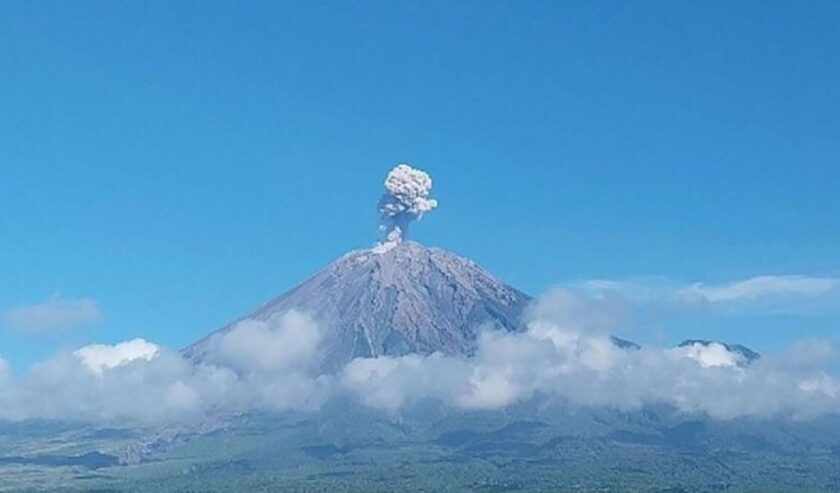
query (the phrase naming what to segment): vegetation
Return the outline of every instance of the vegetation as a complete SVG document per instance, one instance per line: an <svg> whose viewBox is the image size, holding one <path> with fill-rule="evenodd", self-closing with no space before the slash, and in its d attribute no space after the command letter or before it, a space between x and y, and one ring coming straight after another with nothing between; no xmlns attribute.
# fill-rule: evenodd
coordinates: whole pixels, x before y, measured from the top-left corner
<svg viewBox="0 0 840 493"><path fill-rule="evenodd" d="M744 420L721 422L682 416L665 409L627 413L611 410L582 410L557 405L533 404L501 412L454 414L434 405L416 408L410 415L388 416L344 403L338 403L315 414L249 415L226 419L216 431L176 433L163 443L151 443L140 464L116 466L112 463L126 447L161 432L92 429L78 425L43 424L1 428L0 491L201 492L231 491L286 492L470 491L474 492L531 491L584 492L753 492L757 493L834 492L840 490L840 429L838 417L807 422Z"/></svg>

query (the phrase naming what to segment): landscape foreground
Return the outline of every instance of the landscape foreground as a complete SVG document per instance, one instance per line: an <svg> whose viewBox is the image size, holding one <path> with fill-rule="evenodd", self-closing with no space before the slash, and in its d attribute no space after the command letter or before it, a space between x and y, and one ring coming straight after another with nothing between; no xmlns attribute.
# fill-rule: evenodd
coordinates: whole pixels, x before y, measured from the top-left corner
<svg viewBox="0 0 840 493"><path fill-rule="evenodd" d="M663 408L636 412L579 409L545 401L512 407L503 412L452 413L430 403L398 418L345 402L336 402L316 413L255 414L229 417L201 424L206 429L111 429L42 422L7 424L0 427L0 491L159 492L273 491L459 491L490 492L517 491L636 492L836 492L840 481L840 418L824 418L802 423L745 419L728 421L695 420Z"/></svg>

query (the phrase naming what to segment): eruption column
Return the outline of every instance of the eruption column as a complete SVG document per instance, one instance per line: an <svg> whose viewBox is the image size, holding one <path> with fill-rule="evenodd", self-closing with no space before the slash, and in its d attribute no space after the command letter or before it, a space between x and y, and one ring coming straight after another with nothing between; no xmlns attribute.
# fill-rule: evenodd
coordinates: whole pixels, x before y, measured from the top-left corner
<svg viewBox="0 0 840 493"><path fill-rule="evenodd" d="M380 213L380 245L394 245L407 238L408 229L411 222L422 218L423 214L437 207L437 200L429 198L432 185L431 177L423 171L412 167L408 164L402 163L395 166L389 173L384 183L385 192L379 200L378 209Z"/></svg>

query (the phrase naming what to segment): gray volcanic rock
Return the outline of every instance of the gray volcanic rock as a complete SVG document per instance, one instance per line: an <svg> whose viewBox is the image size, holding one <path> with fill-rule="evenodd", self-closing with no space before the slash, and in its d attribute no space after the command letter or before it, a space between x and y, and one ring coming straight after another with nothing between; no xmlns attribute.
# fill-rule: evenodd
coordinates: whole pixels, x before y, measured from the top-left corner
<svg viewBox="0 0 840 493"><path fill-rule="evenodd" d="M337 369L357 357L370 357L439 351L447 354L473 354L479 331L486 327L515 331L523 329L522 314L531 297L502 282L472 261L438 248L429 248L415 242L403 242L371 249L351 251L308 280L241 319L266 320L277 314L295 310L311 315L319 324L324 332L325 368ZM185 349L184 354L191 359L202 360L211 347L214 335L229 331L235 326L234 322Z"/></svg>

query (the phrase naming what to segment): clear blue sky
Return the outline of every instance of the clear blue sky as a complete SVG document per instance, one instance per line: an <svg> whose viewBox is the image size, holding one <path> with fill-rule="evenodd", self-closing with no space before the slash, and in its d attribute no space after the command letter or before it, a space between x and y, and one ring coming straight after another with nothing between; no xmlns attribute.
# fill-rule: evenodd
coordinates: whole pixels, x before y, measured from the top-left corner
<svg viewBox="0 0 840 493"><path fill-rule="evenodd" d="M440 207L413 228L414 238L467 255L518 287L535 294L556 283L592 278L621 279L656 276L688 282L718 283L763 275L833 276L840 272L840 3L833 1L789 2L124 2L4 1L0 7L0 309L42 301L55 294L69 298L90 297L101 304L105 319L87 329L35 336L0 327L0 353L17 365L38 360L60 347L95 341L111 342L137 335L177 348L290 287L348 249L368 246L376 239L376 203L386 171L397 161L408 161L432 174ZM688 329L713 336L728 330L728 338L768 348L809 330L828 335L838 329L838 317L707 319L673 328L675 339Z"/></svg>

